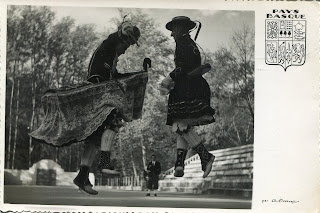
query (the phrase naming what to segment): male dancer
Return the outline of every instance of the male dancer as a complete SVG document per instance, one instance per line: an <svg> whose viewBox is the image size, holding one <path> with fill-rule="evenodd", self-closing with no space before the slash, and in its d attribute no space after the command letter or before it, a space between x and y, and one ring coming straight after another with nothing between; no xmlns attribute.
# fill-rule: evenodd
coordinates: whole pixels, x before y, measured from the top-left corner
<svg viewBox="0 0 320 213"><path fill-rule="evenodd" d="M99 193L92 188L92 185L88 179L89 169L91 167L100 145L100 161L98 167L98 171L106 173L114 173L114 168L110 163L111 149L116 135L123 123L122 119L118 110L114 109L109 115L106 121L94 132L85 140L85 147L81 159L80 170L74 181L77 186L86 192L95 195ZM121 74L117 72L116 67L119 55L126 53L125 52L130 45L137 44L137 41L140 36L140 30L128 22L124 22L119 28L117 32L110 34L108 38L102 42L93 54L89 65L88 74L88 81L95 83L98 83L125 76L127 74Z"/></svg>
<svg viewBox="0 0 320 213"><path fill-rule="evenodd" d="M204 125L214 122L214 117L215 111L210 105L210 98L211 92L208 84L202 75L189 75L196 69L201 68L201 58L199 50L195 42L190 37L189 32L196 27L196 23L190 20L190 18L183 16L174 17L165 27L172 32L171 35L174 39L176 43L175 57L174 60L176 67L160 84L160 91L163 95L169 93L168 105L167 124L171 126L173 131L177 133L177 159L175 165L175 171L174 176L181 177L184 175L184 162L187 152L188 145L192 146L195 151L199 154L201 161L203 173L203 178L207 177L211 171L213 162L215 157L209 153L203 144L201 139L194 130L192 126Z"/></svg>

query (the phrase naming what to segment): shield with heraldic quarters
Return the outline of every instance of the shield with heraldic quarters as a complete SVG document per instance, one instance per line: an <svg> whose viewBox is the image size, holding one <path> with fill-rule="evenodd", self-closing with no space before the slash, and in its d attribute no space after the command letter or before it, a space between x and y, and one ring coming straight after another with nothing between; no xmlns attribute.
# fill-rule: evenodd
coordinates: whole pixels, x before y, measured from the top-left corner
<svg viewBox="0 0 320 213"><path fill-rule="evenodd" d="M306 59L306 20L283 20L267 19L265 23L265 39L266 37L265 46L265 60L266 64L271 65L279 65L283 67L285 71L291 66L300 66L304 64Z"/></svg>

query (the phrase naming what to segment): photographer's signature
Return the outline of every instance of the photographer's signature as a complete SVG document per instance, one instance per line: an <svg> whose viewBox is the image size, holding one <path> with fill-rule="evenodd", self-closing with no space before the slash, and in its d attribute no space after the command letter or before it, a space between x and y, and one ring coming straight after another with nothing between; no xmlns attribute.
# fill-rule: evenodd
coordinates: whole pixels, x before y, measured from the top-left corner
<svg viewBox="0 0 320 213"><path fill-rule="evenodd" d="M299 201L295 200L278 199L272 199L270 200L262 200L262 203L290 203L292 204L299 203Z"/></svg>

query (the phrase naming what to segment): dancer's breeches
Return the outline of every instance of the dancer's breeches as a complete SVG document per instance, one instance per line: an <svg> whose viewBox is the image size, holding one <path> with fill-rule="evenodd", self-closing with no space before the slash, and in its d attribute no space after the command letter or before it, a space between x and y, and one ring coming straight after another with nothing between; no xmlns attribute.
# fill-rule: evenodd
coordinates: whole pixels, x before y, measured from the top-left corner
<svg viewBox="0 0 320 213"><path fill-rule="evenodd" d="M206 164L209 161L211 157L211 155L204 146L201 139L198 135L193 129L188 126L188 127L181 130L183 128L179 128L178 127L177 132L181 138L188 142L188 143L199 155L202 163ZM180 141L182 141L181 139Z"/></svg>
<svg viewBox="0 0 320 213"><path fill-rule="evenodd" d="M101 139L101 151L111 151L114 140L116 135L123 124L121 120L122 120L118 113L116 112L114 113L112 113L108 119L109 119L109 121L106 125L106 126L102 132Z"/></svg>
<svg viewBox="0 0 320 213"><path fill-rule="evenodd" d="M101 138L103 134L105 126L103 125L100 126L100 127L87 138L85 140L85 144L83 152L81 158L81 164L79 165L91 167L93 162L94 161L98 151L100 149L101 143Z"/></svg>
<svg viewBox="0 0 320 213"><path fill-rule="evenodd" d="M109 115L108 120L107 120L94 132L85 140L85 145L83 153L81 159L81 165L85 165L86 166L91 167L93 162L95 159L98 150L101 149L101 151L108 151L110 152L117 132L121 126L120 119L116 111L115 111Z"/></svg>
<svg viewBox="0 0 320 213"><path fill-rule="evenodd" d="M86 166L91 167L96 155L97 155L98 148L97 143L95 143L91 141L86 140L83 152L81 158L81 166Z"/></svg>

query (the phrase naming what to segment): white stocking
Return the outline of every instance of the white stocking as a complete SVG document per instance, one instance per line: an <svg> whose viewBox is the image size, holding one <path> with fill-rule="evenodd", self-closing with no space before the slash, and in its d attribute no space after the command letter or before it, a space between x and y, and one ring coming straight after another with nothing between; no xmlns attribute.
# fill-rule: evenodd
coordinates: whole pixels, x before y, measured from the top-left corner
<svg viewBox="0 0 320 213"><path fill-rule="evenodd" d="M198 135L193 129L189 129L189 131L185 133L184 131L181 136L193 147L194 147L198 146L201 142L201 138Z"/></svg>
<svg viewBox="0 0 320 213"><path fill-rule="evenodd" d="M111 148L113 144L116 134L116 132L110 129L106 129L103 134L101 140L101 151L111 151Z"/></svg>
<svg viewBox="0 0 320 213"><path fill-rule="evenodd" d="M187 150L188 148L188 143L184 138L179 135L177 137L177 149L182 149Z"/></svg>

